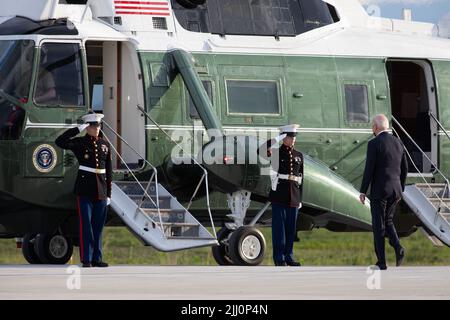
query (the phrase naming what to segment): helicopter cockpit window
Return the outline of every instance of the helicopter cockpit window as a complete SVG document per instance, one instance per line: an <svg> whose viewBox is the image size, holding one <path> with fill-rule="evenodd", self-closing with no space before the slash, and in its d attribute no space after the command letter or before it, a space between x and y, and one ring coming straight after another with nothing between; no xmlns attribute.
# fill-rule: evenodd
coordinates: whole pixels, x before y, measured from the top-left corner
<svg viewBox="0 0 450 320"><path fill-rule="evenodd" d="M33 41L27 40L0 41L0 140L15 140L20 137L26 112L14 101L27 102L30 88L33 62L35 45Z"/></svg>
<svg viewBox="0 0 450 320"><path fill-rule="evenodd" d="M27 40L9 40L7 41L0 41L0 90L4 93L18 99L28 99L29 91L30 87L35 46L33 41Z"/></svg>
<svg viewBox="0 0 450 320"><path fill-rule="evenodd" d="M34 94L34 100L36 104L46 106L65 106L69 107L78 106L84 106L83 81L83 76L80 49L78 44L52 43L45 43L41 48L40 63L38 71L38 76Z"/></svg>

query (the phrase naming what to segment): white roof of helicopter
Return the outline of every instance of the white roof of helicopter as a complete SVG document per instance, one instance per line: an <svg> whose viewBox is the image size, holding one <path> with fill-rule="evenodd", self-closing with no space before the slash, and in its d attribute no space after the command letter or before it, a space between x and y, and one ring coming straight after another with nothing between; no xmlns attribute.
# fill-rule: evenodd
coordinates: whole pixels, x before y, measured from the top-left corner
<svg viewBox="0 0 450 320"><path fill-rule="evenodd" d="M82 5L74 5L60 4L58 0L8 0L8 5L0 14L12 16L27 13L27 17L37 20L51 17L55 18L68 17L78 30L80 35L69 37L80 39L125 41L130 40L134 41L138 50L149 51L165 51L171 48L181 48L193 52L205 52L239 54L309 55L322 56L399 57L441 59L450 59L450 40L439 37L440 31L438 26L431 24L370 17L358 0L323 0L335 6L340 17L339 22L292 37L281 37L277 40L273 37L243 36L221 36L212 34L191 32L182 28L172 12L166 16L168 30L157 30L153 29L150 17L142 14L120 15L124 23L120 25L111 25L96 17L113 17L120 11L114 12L116 2L121 3L126 1L104 0L90 0L96 5L87 10L83 20L82 17L86 7ZM49 38L50 36L35 35L34 38ZM51 36L57 38L68 38L68 36ZM167 5L170 9L170 0L158 0L167 1Z"/></svg>

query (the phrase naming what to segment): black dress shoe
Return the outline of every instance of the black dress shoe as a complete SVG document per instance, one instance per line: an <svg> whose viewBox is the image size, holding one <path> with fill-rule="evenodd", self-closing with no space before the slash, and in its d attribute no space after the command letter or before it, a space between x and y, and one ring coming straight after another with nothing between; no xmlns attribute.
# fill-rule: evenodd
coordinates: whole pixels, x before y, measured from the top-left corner
<svg viewBox="0 0 450 320"><path fill-rule="evenodd" d="M88 268L92 267L91 263L82 263L82 267L84 268Z"/></svg>
<svg viewBox="0 0 450 320"><path fill-rule="evenodd" d="M295 266L300 267L301 265L301 263L296 261L288 261L285 263L289 266Z"/></svg>
<svg viewBox="0 0 450 320"><path fill-rule="evenodd" d="M399 267L403 262L405 255L405 249L402 247L400 247L399 250L396 251L396 266Z"/></svg>
<svg viewBox="0 0 450 320"><path fill-rule="evenodd" d="M282 261L283 262L275 262L275 266L286 266L287 265L286 262Z"/></svg>
<svg viewBox="0 0 450 320"><path fill-rule="evenodd" d="M101 261L97 262L92 262L92 266L95 267L108 267L108 263Z"/></svg>
<svg viewBox="0 0 450 320"><path fill-rule="evenodd" d="M378 262L375 264L380 270L387 270L387 266L386 264L382 264Z"/></svg>

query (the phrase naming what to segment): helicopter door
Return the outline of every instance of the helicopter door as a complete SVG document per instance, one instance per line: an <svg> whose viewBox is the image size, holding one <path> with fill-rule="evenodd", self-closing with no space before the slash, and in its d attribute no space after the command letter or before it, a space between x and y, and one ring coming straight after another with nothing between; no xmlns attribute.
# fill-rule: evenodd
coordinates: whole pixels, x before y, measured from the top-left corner
<svg viewBox="0 0 450 320"><path fill-rule="evenodd" d="M113 129L104 126L103 130L121 157L113 153L113 166L115 170L138 170L144 166L144 160L131 149L134 148L140 155L145 156L145 119L135 106L144 104L142 77L138 57L134 47L131 43L112 41L87 41L85 46L88 64L90 101L94 111L105 115L104 121ZM124 141L118 138L112 130L121 135Z"/></svg>
<svg viewBox="0 0 450 320"><path fill-rule="evenodd" d="M74 165L73 156L57 147L54 142L55 138L67 129L72 127L82 115L86 113L86 99L84 90L83 67L83 60L80 41L68 41L44 40L40 45L37 65L35 69L35 79L32 84L30 98L27 105L34 104L29 112L24 130L24 139L26 146L26 167L25 176L54 177L63 176L65 172L69 172Z"/></svg>
<svg viewBox="0 0 450 320"><path fill-rule="evenodd" d="M387 76L389 80L392 111L393 115L407 132L410 137L408 137L395 123L394 127L399 134L412 159L408 157L409 165L409 176L413 176L417 174L417 169L423 175L431 175L435 169L431 164L427 157L434 163L437 163L437 125L431 117L430 112L436 115L436 100L434 76L432 67L427 61L417 60L389 59L386 63Z"/></svg>

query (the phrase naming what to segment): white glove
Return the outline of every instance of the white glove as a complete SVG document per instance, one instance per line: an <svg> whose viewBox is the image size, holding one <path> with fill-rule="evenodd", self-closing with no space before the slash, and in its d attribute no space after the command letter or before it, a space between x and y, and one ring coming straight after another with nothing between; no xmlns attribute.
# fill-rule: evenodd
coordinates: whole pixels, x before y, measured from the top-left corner
<svg viewBox="0 0 450 320"><path fill-rule="evenodd" d="M301 209L302 207L302 203L299 203L298 209Z"/></svg>
<svg viewBox="0 0 450 320"><path fill-rule="evenodd" d="M274 137L275 143L277 143L283 140L287 135L288 134L284 134L280 135L275 138Z"/></svg>
<svg viewBox="0 0 450 320"><path fill-rule="evenodd" d="M89 125L90 124L82 124L78 126L79 131L80 133L84 131Z"/></svg>
<svg viewBox="0 0 450 320"><path fill-rule="evenodd" d="M107 205L108 207L111 203L111 198L108 197L107 200Z"/></svg>

